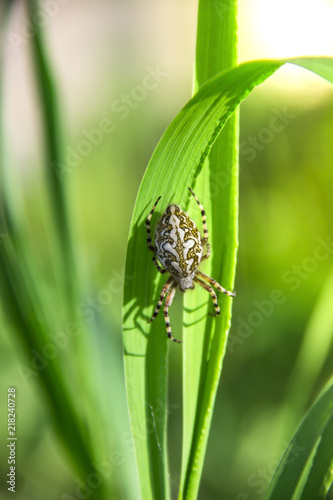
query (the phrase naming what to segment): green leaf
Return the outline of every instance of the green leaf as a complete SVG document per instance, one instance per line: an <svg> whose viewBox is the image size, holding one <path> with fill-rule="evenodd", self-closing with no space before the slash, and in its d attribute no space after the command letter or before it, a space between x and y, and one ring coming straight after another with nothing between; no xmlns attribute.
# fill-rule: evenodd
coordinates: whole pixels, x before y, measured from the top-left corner
<svg viewBox="0 0 333 500"><path fill-rule="evenodd" d="M167 404L167 349L185 349L184 356L192 356L193 352L187 352L187 342L181 347L167 341L162 314L151 324L147 324L157 300L163 281L151 261L151 255L146 247L145 220L158 196L162 196L152 222L153 229L159 214L172 202L187 209L189 201L188 186L194 188L196 180L201 170L215 140L227 121L240 103L249 93L285 63L289 62L312 70L333 83L333 58L299 58L288 60L269 60L248 62L223 71L204 84L170 124L154 151L140 186L132 217L126 260L126 276L132 277L124 291L124 357L128 404L139 472L142 497L146 500L153 498L165 499L169 496L166 438ZM202 464L222 359L213 359L202 359L206 366L209 377L197 406L195 422L190 422L192 436L191 459L193 474L200 474L200 469L195 468L199 460ZM219 235L211 232L215 247L211 250L215 255L212 270L213 277L227 288L233 284L233 271L222 267L222 261L231 263L236 243L235 234L225 234L220 245ZM217 321L223 322L224 336L216 335L214 340L220 352L225 350L225 338L229 323L230 299L225 297L222 317L213 320L202 311L201 321L197 323L196 334L197 342L202 344L205 335ZM218 183L210 178L210 190L222 199L228 194L235 174L231 165L223 165L223 172L231 179L229 183ZM226 217L223 212L212 213L210 225L213 229L217 219ZM191 299L199 290L188 294L187 307L192 305ZM237 224L235 212L229 214ZM196 405L196 394L192 403ZM233 207L236 212L236 202Z"/></svg>
<svg viewBox="0 0 333 500"><path fill-rule="evenodd" d="M21 271L22 265L16 248L4 222L2 211L0 209L0 234L5 235L0 241L0 273L1 295L5 309L8 314L12 324L21 343L26 352L29 365L22 365L22 373L30 382L30 377L39 379L45 396L56 431L74 467L79 473L83 480L95 469L92 465L94 457L89 438L82 422L78 415L70 393L66 384L58 357L48 361L41 355L49 337L44 315L38 308L37 292L32 281L27 280L27 273L23 276ZM36 355L36 367L30 360Z"/></svg>
<svg viewBox="0 0 333 500"><path fill-rule="evenodd" d="M76 287L77 280L71 233L68 214L65 187L59 166L63 164L62 132L57 93L54 79L48 61L47 53L44 49L41 30L37 30L31 40L32 55L36 77L36 82L41 102L42 117L46 148L45 149L46 155L45 168L55 229L57 250L59 254L57 273L62 283L62 293L66 299L65 303L70 315L73 314L71 307L75 304L77 292ZM27 5L29 16L31 23L39 13L39 8L37 0L28 0Z"/></svg>
<svg viewBox="0 0 333 500"><path fill-rule="evenodd" d="M293 437L276 471L265 496L265 500L279 500L283 498L294 500L301 500L324 499L332 482L333 476L333 378L309 411Z"/></svg>

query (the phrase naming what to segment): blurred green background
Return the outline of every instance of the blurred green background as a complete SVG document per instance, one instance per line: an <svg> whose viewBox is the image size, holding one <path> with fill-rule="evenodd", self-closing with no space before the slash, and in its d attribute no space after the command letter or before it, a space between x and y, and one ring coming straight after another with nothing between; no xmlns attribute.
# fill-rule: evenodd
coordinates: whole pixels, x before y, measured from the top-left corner
<svg viewBox="0 0 333 500"><path fill-rule="evenodd" d="M215 410L199 496L200 500L215 498L243 500L261 499L278 461L301 418L332 372L333 216L332 192L333 182L333 90L328 83L300 69L285 67L250 95L241 108L240 161L240 243L232 328ZM56 352L78 408L88 406L101 417L90 425L91 439L102 440L109 451L119 451L121 459L108 475L118 499L138 498L138 483L130 440L122 362L121 318L122 284L132 277L123 277L128 230L136 193L152 151L169 122L191 96L197 3L193 1L80 1L54 2L40 2L43 13L43 30L45 45L57 86L63 128L64 164L54 166L66 185L81 289L79 308L90 333L85 361L87 379L96 393L94 402L85 395L76 368L76 340L70 340ZM11 208L32 273L37 279L38 291L53 325L49 338L60 338L68 321L64 308L58 301L59 288L52 211L48 198L44 164L44 146L40 104L30 52L32 34L23 2L16 2L7 23L2 23L2 163ZM7 498L6 396L9 385L17 389L17 499L76 498L77 478L52 427L52 415L46 403L38 376L28 376L24 371L33 361L22 348L11 321L0 300L1 432L0 461L1 498ZM295 0L283 1L276 7L259 0L239 3L239 60L306 55L333 55L333 2L321 0L315 6ZM180 473L181 405L181 347L170 346L170 421L169 434L172 489L175 497ZM175 325L180 325L181 300L179 296L172 313Z"/></svg>

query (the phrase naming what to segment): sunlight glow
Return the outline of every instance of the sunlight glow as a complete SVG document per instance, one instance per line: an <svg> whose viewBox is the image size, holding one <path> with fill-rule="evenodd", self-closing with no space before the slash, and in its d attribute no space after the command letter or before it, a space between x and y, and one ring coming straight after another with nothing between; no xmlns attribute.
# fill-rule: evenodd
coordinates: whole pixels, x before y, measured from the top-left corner
<svg viewBox="0 0 333 500"><path fill-rule="evenodd" d="M255 0L256 6L252 5L252 9L256 10L256 25L265 48L266 56L273 57L290 57L304 55L320 55L333 56L333 2L328 0L318 0L314 3L313 0L279 0L279 2L263 0Z"/></svg>
<svg viewBox="0 0 333 500"><path fill-rule="evenodd" d="M253 59L274 58L283 58L307 56L326 56L333 57L333 0L281 0L277 2L272 0L240 0L240 62ZM293 65L286 65L281 68L276 76L264 85L266 90L273 87L289 87L288 98L293 99L294 95L305 93L307 105L311 106L326 95L332 92L332 85L310 72ZM315 92L309 92L312 88Z"/></svg>

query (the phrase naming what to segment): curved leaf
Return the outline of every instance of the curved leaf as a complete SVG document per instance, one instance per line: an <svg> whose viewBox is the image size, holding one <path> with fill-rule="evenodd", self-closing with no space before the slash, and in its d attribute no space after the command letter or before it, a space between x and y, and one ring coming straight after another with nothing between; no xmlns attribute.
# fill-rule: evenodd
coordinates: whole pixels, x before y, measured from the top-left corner
<svg viewBox="0 0 333 500"><path fill-rule="evenodd" d="M169 498L166 439L167 395L167 345L171 344L167 340L162 317L158 317L154 323L148 325L147 321L151 315L163 282L151 261L151 255L146 246L145 219L158 196L163 195L153 219L152 228L159 215L171 201L177 203L186 209L189 201L188 186L194 187L195 181L216 138L230 116L256 85L261 83L285 63L290 62L311 70L333 82L333 58L300 58L288 60L269 60L248 62L219 73L200 88L196 95L190 100L171 123L162 137L153 154L141 183L132 218L126 261L126 276L132 278L124 290L124 358L128 402L140 479L142 496L147 500L151 498ZM222 360L221 356L208 366L209 379L202 394L202 399L196 410L199 416L191 433L196 436L191 452L194 474L198 461L202 463ZM227 307L219 321L223 324L224 336L216 335L219 351L224 353L226 336L230 321L230 307ZM207 318L203 316L196 329L199 343L205 331ZM235 244L235 236L230 239L225 235L227 243L224 255L232 256ZM225 287L232 285L233 265L231 270L226 270L223 283ZM228 198L229 185L218 190L218 199ZM221 280L221 266L216 262L213 270L215 279ZM214 217L224 217L220 209ZM227 165L228 173L232 177L231 166ZM172 343L172 348L182 348ZM182 349L188 349L185 342ZM233 217L235 212L228 212Z"/></svg>
<svg viewBox="0 0 333 500"><path fill-rule="evenodd" d="M265 500L279 500L283 498L294 500L307 500L325 498L333 478L332 472L333 460L333 379L332 379L307 414L290 443L276 471L265 496Z"/></svg>

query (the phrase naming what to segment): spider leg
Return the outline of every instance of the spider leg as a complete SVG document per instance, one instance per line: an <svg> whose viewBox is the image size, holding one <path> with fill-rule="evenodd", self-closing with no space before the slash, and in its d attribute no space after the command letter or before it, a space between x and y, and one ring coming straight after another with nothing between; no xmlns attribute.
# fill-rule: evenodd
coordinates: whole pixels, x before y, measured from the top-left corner
<svg viewBox="0 0 333 500"><path fill-rule="evenodd" d="M183 342L176 339L172 336L172 335L169 317L169 313L168 311L171 304L175 295L177 285L173 284L167 296L164 307L164 315L166 326L168 338L173 341L177 343L181 343Z"/></svg>
<svg viewBox="0 0 333 500"><path fill-rule="evenodd" d="M189 186L189 190L194 197L201 211L202 220L203 226L204 238L202 239L202 243L203 245L208 243L208 232L206 218L205 210L204 209L197 197L190 187ZM205 257L203 258L208 258L209 254L209 246L207 246L207 253Z"/></svg>
<svg viewBox="0 0 333 500"><path fill-rule="evenodd" d="M235 297L236 295L236 293L235 292L231 292L222 287L217 281L205 274L198 270L196 271L196 275L198 275L209 283L213 286L219 291L220 291L229 296Z"/></svg>
<svg viewBox="0 0 333 500"><path fill-rule="evenodd" d="M156 317L157 316L161 306L165 297L165 296L169 290L171 285L173 284L174 279L170 276L169 278L164 285L160 294L160 295L159 299L152 316L148 323L151 323Z"/></svg>
<svg viewBox="0 0 333 500"><path fill-rule="evenodd" d="M154 255L152 259L158 271L162 274L163 274L167 271L165 269L161 268L157 260L156 255Z"/></svg>
<svg viewBox="0 0 333 500"><path fill-rule="evenodd" d="M202 257L200 262L201 262L209 258L211 252L210 250L210 246L208 242L207 241L205 242L203 238L201 241L202 245L206 244L206 254L203 256Z"/></svg>
<svg viewBox="0 0 333 500"><path fill-rule="evenodd" d="M160 266L156 258L156 249L152 244L151 234L150 223L153 213L161 197L162 196L160 196L155 203L151 211L146 220L147 240L148 249L154 253L153 259L152 259L158 271L162 274L163 274L167 271L161 267Z"/></svg>
<svg viewBox="0 0 333 500"><path fill-rule="evenodd" d="M220 315L220 309L218 304L217 297L216 293L213 288L206 283L195 276L194 277L194 281L200 285L203 288L210 293L214 306L216 313L217 316Z"/></svg>
<svg viewBox="0 0 333 500"><path fill-rule="evenodd" d="M147 239L147 243L149 250L155 253L156 251L155 247L152 244L151 236L150 223L153 213L161 197L162 196L160 196L155 203L153 207L146 220Z"/></svg>

